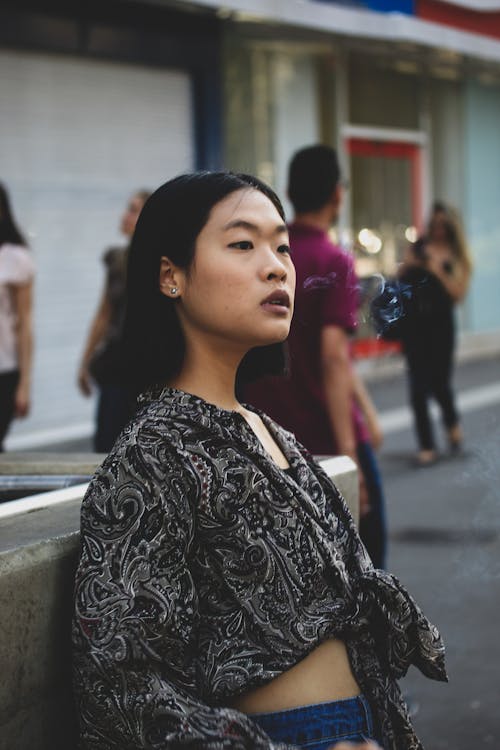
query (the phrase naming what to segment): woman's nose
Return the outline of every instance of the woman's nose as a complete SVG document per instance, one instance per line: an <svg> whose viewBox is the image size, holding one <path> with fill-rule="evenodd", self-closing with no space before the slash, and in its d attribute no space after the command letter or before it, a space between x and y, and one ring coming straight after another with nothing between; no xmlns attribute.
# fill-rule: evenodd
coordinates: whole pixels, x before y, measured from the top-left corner
<svg viewBox="0 0 500 750"><path fill-rule="evenodd" d="M275 278L285 280L287 276L287 269L285 264L279 256L274 252L269 252L266 261L263 265L262 270L262 276L268 280Z"/></svg>

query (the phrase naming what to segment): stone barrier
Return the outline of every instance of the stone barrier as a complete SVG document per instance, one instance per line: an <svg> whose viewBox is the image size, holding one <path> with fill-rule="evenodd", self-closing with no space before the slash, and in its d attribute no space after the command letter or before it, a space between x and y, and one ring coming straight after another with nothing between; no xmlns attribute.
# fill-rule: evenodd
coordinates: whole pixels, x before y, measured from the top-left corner
<svg viewBox="0 0 500 750"><path fill-rule="evenodd" d="M75 714L72 700L70 634L73 582L79 547L79 510L86 485L84 484L5 503L0 508L0 750L73 750L77 747ZM323 466L349 503L353 514L357 518L358 497L356 467L348 457L320 458ZM40 465L34 473L39 475ZM59 463L57 475L61 475Z"/></svg>

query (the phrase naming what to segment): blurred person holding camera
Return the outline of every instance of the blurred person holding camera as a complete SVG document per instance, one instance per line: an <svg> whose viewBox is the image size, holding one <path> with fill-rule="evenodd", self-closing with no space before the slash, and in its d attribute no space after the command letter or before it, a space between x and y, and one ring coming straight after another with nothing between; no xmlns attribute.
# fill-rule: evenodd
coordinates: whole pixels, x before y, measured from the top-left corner
<svg viewBox="0 0 500 750"><path fill-rule="evenodd" d="M419 450L416 457L416 466L425 467L434 464L438 457L434 433L429 412L429 398L434 397L440 407L450 450L455 453L460 451L463 441L463 434L453 392L452 382L455 335L454 307L464 299L470 282L472 264L459 217L455 211L441 202L435 202L425 234L408 247L398 275L408 297L400 327L403 352L406 359L410 398Z"/></svg>

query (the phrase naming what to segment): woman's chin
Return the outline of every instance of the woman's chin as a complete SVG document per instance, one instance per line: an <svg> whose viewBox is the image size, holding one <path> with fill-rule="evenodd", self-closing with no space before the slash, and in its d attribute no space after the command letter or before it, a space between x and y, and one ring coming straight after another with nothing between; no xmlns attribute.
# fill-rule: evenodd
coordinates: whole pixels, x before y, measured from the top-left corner
<svg viewBox="0 0 500 750"><path fill-rule="evenodd" d="M280 325L276 325L271 326L267 325L260 326L257 330L247 331L243 335L240 333L237 339L239 345L246 341L246 351L254 348L274 345L282 343L287 340L290 330L290 323L283 321Z"/></svg>
<svg viewBox="0 0 500 750"><path fill-rule="evenodd" d="M277 333L274 335L266 337L260 337L253 345L253 347L266 346L270 346L282 343L284 343L288 337L289 333L289 328L280 334Z"/></svg>

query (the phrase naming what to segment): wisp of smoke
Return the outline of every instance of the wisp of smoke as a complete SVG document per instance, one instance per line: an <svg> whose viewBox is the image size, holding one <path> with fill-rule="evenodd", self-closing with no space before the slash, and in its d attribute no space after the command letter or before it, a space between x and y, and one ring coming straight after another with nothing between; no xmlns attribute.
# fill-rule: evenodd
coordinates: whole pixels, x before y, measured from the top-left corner
<svg viewBox="0 0 500 750"><path fill-rule="evenodd" d="M380 275L376 275L374 286L376 290L369 304L373 325L378 336L384 337L388 337L391 332L407 314L408 307L412 299L413 293L413 285L404 282L397 279L386 279Z"/></svg>

